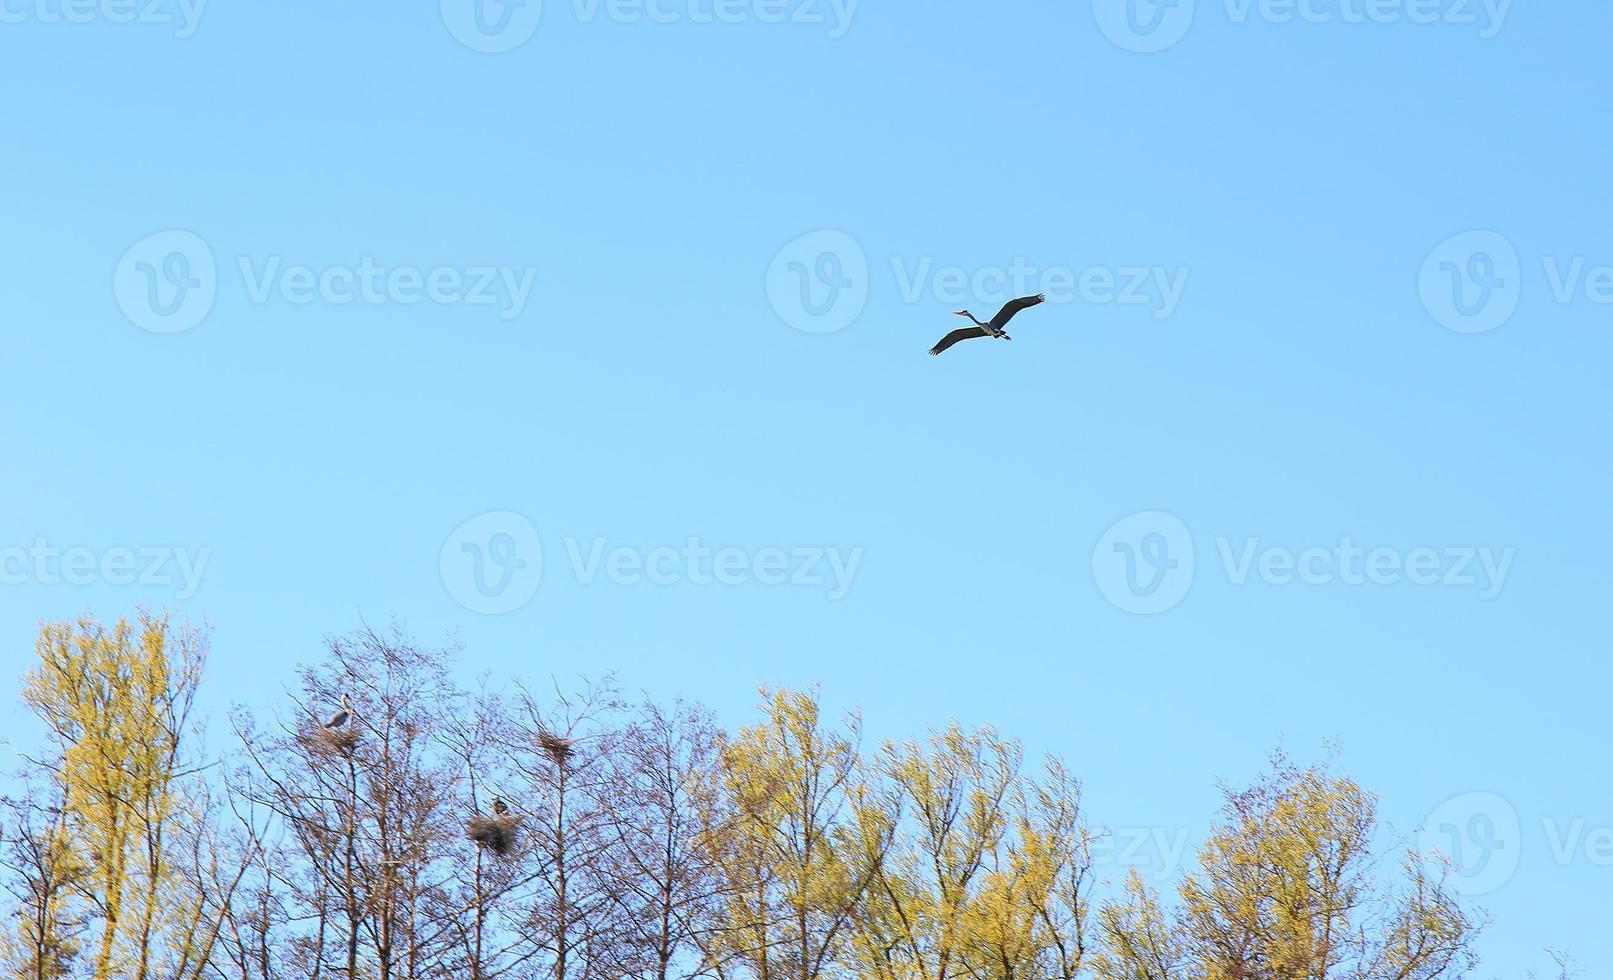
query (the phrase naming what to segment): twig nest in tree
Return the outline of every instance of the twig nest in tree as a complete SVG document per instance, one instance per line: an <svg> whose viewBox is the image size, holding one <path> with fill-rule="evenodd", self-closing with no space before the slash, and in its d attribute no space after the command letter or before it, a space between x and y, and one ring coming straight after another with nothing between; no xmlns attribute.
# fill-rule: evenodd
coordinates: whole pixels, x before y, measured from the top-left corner
<svg viewBox="0 0 1613 980"><path fill-rule="evenodd" d="M520 820L516 814L508 814L492 816L476 814L466 822L466 837L480 847L488 850L500 858L508 857L515 849L516 835Z"/></svg>
<svg viewBox="0 0 1613 980"><path fill-rule="evenodd" d="M351 726L332 728L322 725L304 726L298 733L299 739L313 754L351 756L358 740L357 730Z"/></svg>
<svg viewBox="0 0 1613 980"><path fill-rule="evenodd" d="M566 765L574 751L574 740L549 732L545 731L539 733L537 737L539 745L553 760L558 765Z"/></svg>

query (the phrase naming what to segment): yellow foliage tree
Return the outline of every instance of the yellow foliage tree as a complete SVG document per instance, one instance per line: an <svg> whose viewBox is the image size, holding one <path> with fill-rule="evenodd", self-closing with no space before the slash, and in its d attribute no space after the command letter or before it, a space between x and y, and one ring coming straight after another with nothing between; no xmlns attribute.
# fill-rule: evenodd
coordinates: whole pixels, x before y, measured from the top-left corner
<svg viewBox="0 0 1613 980"><path fill-rule="evenodd" d="M1157 894L1147 887L1139 873L1133 868L1124 880L1124 900L1105 904L1097 914L1097 930L1104 941L1094 959L1094 973L1101 980L1171 980L1195 975L1187 971L1178 932L1173 928L1161 907Z"/></svg>
<svg viewBox="0 0 1613 980"><path fill-rule="evenodd" d="M1373 838L1377 828L1375 799L1350 780L1316 767L1299 769L1278 758L1270 773L1249 790L1228 793L1223 817L1199 852L1199 869L1178 888L1181 904L1174 924L1168 923L1154 895L1133 877L1123 899L1106 907L1098 917L1106 948L1096 962L1098 980L1343 980L1426 980L1463 976L1472 963L1471 945L1477 926L1419 856L1407 855L1399 884L1382 883L1374 877Z"/></svg>
<svg viewBox="0 0 1613 980"><path fill-rule="evenodd" d="M850 928L856 908L884 860L889 842L888 812L861 777L857 741L860 726L854 716L840 729L823 723L814 693L763 689L764 722L740 731L722 748L719 786L707 813L707 842L724 882L722 913L725 922L708 957L720 975L736 970L764 980L809 980L835 975L846 957Z"/></svg>
<svg viewBox="0 0 1613 980"><path fill-rule="evenodd" d="M881 761L884 776L896 789L889 821L901 828L893 852L878 874L858 918L857 946L862 974L885 980L943 980L965 977L999 980L1073 977L1081 970L1085 880L1088 869L1085 834L1080 825L1077 787L1054 762L1040 786L1023 777L1019 747L988 729L970 733L954 725L932 735L928 744L887 745Z"/></svg>
<svg viewBox="0 0 1613 980"><path fill-rule="evenodd" d="M88 866L83 878L98 930L90 964L95 977L147 978L162 958L169 966L168 975L190 976L205 958L201 897L180 860L176 837L190 835L203 819L186 787L185 735L205 657L205 646L199 634L171 627L166 618L142 613L134 624L121 619L109 628L90 618L44 625L36 644L38 665L24 677L23 699L48 726L56 744L55 770L66 816L66 832Z"/></svg>

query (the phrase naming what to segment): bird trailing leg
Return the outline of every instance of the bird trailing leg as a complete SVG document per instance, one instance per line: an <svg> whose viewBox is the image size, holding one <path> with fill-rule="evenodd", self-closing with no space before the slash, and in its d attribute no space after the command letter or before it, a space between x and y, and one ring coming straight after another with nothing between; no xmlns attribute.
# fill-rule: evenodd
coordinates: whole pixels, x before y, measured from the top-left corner
<svg viewBox="0 0 1613 980"><path fill-rule="evenodd" d="M1038 305L1045 301L1045 296L1037 295L1010 300L989 322L982 323L967 310L956 311L954 315L969 319L973 326L954 330L948 333L929 350L929 354L938 355L962 340L977 338L987 338L1011 340L1004 327L1021 310Z"/></svg>

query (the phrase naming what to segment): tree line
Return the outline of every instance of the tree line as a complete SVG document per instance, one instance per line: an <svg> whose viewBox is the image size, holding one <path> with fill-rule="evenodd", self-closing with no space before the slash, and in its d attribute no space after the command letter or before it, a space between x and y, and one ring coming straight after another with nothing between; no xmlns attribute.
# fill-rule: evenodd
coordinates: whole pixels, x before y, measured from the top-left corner
<svg viewBox="0 0 1613 980"><path fill-rule="evenodd" d="M1470 976L1479 922L1424 854L1383 861L1373 795L1325 766L1298 767L1280 758L1251 786L1229 790L1191 870L1164 896L1133 874L1100 901L1077 779L1056 759L1026 761L1018 744L992 730L945 725L908 742L865 745L858 717L826 717L814 690L763 689L755 718L729 732L700 704L628 700L610 683L457 685L450 652L420 646L398 631L363 630L331 640L319 661L300 668L280 704L229 712L229 745L207 752L195 707L209 645L206 634L155 614L104 624L91 618L42 626L21 698L44 727L0 811L0 879L12 905L0 927L0 967L8 977L185 980L524 978L555 980L1343 980L1430 980Z"/></svg>

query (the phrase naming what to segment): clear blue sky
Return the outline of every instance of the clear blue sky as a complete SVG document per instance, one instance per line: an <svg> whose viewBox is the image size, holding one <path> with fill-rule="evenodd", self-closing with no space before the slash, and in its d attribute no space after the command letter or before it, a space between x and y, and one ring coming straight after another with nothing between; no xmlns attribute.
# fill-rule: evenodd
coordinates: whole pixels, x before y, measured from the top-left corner
<svg viewBox="0 0 1613 980"><path fill-rule="evenodd" d="M1613 347L1605 271L1613 259L1607 4L1517 3L1491 31L1483 3L1403 1L1317 0L1308 19L1223 0L1132 12L1155 33L1128 35L1124 8L1078 3L868 2L828 23L768 23L760 0L730 6L742 23L703 23L712 0L660 0L661 22L550 0L536 29L515 9L504 54L481 52L468 6L215 3L192 25L122 22L118 0L62 20L58 0L5 0L0 45L5 104L0 292L5 377L1 638L20 672L39 620L154 604L215 625L210 704L271 700L326 634L397 616L423 641L458 636L469 670L538 675L615 670L627 687L701 698L738 723L761 680L823 684L830 703L862 706L873 735L906 734L955 714L1064 754L1086 783L1092 819L1118 831L1198 834L1215 810L1215 779L1246 780L1279 741L1304 760L1338 745L1340 767L1379 792L1395 833L1416 841L1426 817L1461 830L1492 925L1482 949L1497 976L1541 967L1545 945L1572 948L1596 977L1613 973L1609 681L1608 357ZM1015 320L1012 343L976 340L928 358L956 308L993 311L1016 260L1054 301ZM446 290L504 266L487 303L409 301L411 269ZM206 558L196 587L138 581L149 549ZM140 325L145 283L211 285L171 317ZM668 552L690 541L739 554L725 584ZM198 236L215 263L172 264L172 237L124 258L131 245L171 229ZM94 570L40 570L37 545L91 554ZM850 284L807 305L789 300L800 276ZM357 295L364 263L402 276L391 291ZM838 599L827 560L804 570L806 548L841 557L850 580ZM1134 268L1153 270L1131 303L1111 302ZM1157 282L1182 283L1168 312Z"/></svg>

